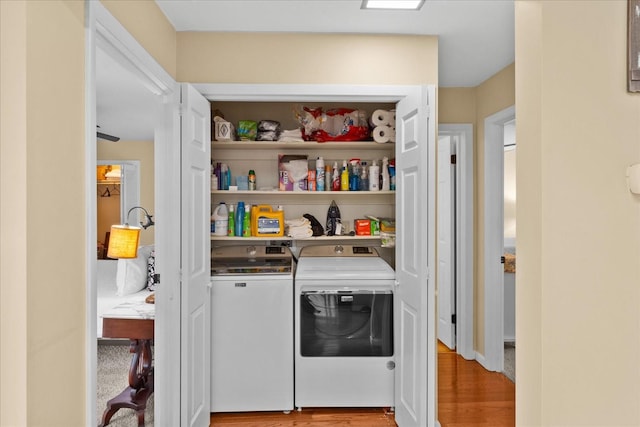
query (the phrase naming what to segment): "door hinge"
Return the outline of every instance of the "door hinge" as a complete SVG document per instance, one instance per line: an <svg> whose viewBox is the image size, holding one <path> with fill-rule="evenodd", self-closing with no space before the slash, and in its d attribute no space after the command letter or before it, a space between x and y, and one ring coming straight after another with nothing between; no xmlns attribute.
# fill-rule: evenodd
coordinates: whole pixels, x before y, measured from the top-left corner
<svg viewBox="0 0 640 427"><path fill-rule="evenodd" d="M500 259L501 264L505 264L505 256L501 256L501 261Z"/></svg>
<svg viewBox="0 0 640 427"><path fill-rule="evenodd" d="M452 154L451 157L451 164L457 164L457 158L456 154Z"/></svg>
<svg viewBox="0 0 640 427"><path fill-rule="evenodd" d="M155 283L158 284L160 283L160 274L158 273L156 274L154 274L153 277Z"/></svg>
<svg viewBox="0 0 640 427"><path fill-rule="evenodd" d="M452 314L451 317L451 322L452 324L456 324L456 314Z"/></svg>

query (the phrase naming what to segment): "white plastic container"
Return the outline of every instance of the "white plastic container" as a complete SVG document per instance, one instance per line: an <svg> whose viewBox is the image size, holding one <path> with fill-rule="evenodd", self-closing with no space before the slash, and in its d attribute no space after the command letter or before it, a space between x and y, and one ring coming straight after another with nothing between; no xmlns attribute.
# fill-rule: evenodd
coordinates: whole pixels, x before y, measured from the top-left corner
<svg viewBox="0 0 640 427"><path fill-rule="evenodd" d="M229 213L226 205L223 201L215 208L212 217L214 221L215 228L214 235L221 236L226 236L228 231L228 217Z"/></svg>
<svg viewBox="0 0 640 427"><path fill-rule="evenodd" d="M379 185L379 176L380 170L376 160L373 160L373 162L369 170L369 191L378 191L380 190Z"/></svg>

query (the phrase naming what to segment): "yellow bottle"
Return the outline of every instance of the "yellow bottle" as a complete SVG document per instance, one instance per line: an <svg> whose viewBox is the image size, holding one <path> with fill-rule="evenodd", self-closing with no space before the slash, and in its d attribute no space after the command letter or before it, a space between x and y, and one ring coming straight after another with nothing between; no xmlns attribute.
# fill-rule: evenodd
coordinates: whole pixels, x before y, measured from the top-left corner
<svg viewBox="0 0 640 427"><path fill-rule="evenodd" d="M344 160L341 175L340 183L340 187L341 191L348 191L349 189L349 173L347 165L346 160Z"/></svg>

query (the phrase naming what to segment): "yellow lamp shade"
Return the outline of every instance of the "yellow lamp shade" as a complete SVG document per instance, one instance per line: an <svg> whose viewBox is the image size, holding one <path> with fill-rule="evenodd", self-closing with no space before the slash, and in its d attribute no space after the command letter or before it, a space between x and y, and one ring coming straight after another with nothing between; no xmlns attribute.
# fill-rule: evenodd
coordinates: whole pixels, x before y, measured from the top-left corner
<svg viewBox="0 0 640 427"><path fill-rule="evenodd" d="M112 225L109 240L107 257L112 258L136 258L140 232L140 227L133 227L126 225Z"/></svg>

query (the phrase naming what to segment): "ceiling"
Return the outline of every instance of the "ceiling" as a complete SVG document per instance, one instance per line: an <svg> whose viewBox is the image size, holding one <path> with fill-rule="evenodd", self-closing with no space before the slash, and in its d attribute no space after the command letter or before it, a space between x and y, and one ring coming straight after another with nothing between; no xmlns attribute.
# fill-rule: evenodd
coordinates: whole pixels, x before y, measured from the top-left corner
<svg viewBox="0 0 640 427"><path fill-rule="evenodd" d="M335 33L359 33L437 35L439 39L439 87L471 87L476 86L506 66L514 62L514 0L426 0L421 11L361 10L361 0L155 0L177 31L262 32ZM103 53L98 52L97 98L98 110L98 122L103 132L114 134L126 140L149 140L153 139L152 110L152 96L140 84Z"/></svg>

